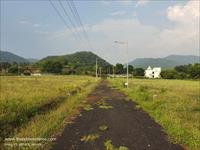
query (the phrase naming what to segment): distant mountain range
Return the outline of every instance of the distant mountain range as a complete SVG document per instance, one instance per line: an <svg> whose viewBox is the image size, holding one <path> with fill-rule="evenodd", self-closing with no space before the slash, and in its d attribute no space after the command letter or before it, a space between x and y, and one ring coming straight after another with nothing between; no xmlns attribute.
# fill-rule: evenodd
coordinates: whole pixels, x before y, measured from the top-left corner
<svg viewBox="0 0 200 150"><path fill-rule="evenodd" d="M96 57L98 60L98 64L102 66L112 65L110 63L93 53L88 51L77 52L72 54L57 56L49 56L44 58L40 60L29 58L25 58L12 53L7 51L0 51L0 62L6 62L11 63L15 62L20 63L36 63L34 62L43 63L49 61L59 61L63 63L67 61L68 65L75 67L77 66L87 69L85 68L90 68L94 66L96 62ZM200 56L188 55L169 55L169 56L162 58L138 58L129 63L130 64L134 66L136 68L140 67L143 68L147 68L148 66L157 67L168 68L172 68L179 65L189 64L200 63Z"/></svg>
<svg viewBox="0 0 200 150"><path fill-rule="evenodd" d="M27 59L25 58L12 53L7 51L0 51L0 62L5 62L12 63L16 62L17 63L33 63L39 60L30 58Z"/></svg>
<svg viewBox="0 0 200 150"><path fill-rule="evenodd" d="M170 68L174 68L176 66L180 65L189 64L200 63L200 56L190 55L169 55L169 56L162 58L138 58L134 60L129 63L130 64L134 66L136 68L140 67L145 69L146 68L149 66L155 67Z"/></svg>
<svg viewBox="0 0 200 150"><path fill-rule="evenodd" d="M96 58L98 62L98 65L105 66L111 65L111 64L107 62L107 61L93 53L88 51L80 51L82 52L77 52L72 54L57 56L49 56L44 58L37 62L39 63L43 63L49 61L58 61L62 63L68 62L66 63L69 63L67 64L71 66L88 67L93 67L96 63Z"/></svg>

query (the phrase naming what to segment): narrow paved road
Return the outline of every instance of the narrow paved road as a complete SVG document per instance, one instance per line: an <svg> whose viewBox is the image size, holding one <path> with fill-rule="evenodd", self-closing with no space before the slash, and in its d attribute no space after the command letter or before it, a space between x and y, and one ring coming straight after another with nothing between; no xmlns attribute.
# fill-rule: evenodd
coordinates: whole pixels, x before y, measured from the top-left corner
<svg viewBox="0 0 200 150"><path fill-rule="evenodd" d="M89 94L88 100L91 104L93 109L91 110L83 110L80 116L75 119L73 123L67 126L61 136L57 138L52 150L105 150L106 148L104 143L108 140L111 140L112 145L117 148L123 146L131 150L184 150L180 145L174 144L169 141L167 136L164 132L161 126L154 121L147 113L137 108L135 103L126 100L127 98L125 95L117 90L110 88L106 80L103 80L100 84L90 96ZM82 137L92 134L97 134L100 136L93 141L85 141ZM100 131L99 126L106 125L105 131Z"/></svg>

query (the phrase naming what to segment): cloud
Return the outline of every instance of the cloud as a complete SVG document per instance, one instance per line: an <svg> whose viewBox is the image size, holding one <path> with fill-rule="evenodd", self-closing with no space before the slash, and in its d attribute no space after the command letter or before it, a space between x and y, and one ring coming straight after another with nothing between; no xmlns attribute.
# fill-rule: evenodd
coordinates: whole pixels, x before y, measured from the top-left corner
<svg viewBox="0 0 200 150"><path fill-rule="evenodd" d="M138 1L135 6L136 7L142 6L145 5L151 1L149 0L138 0Z"/></svg>
<svg viewBox="0 0 200 150"><path fill-rule="evenodd" d="M198 1L192 1L192 0L187 3L187 4L183 6L179 5L174 6L170 6L167 11L167 15L170 20L178 22L192 22L199 20L199 4L200 2Z"/></svg>
<svg viewBox="0 0 200 150"><path fill-rule="evenodd" d="M119 3L123 5L131 5L133 1L129 0L120 0Z"/></svg>
<svg viewBox="0 0 200 150"><path fill-rule="evenodd" d="M113 44L113 41L117 40L129 42L129 55L131 59L138 57L158 57L165 56L171 54L198 54L199 50L199 12L197 11L199 6L191 0L184 5L181 6L177 5L171 6L164 11L166 11L165 15L166 15L169 21L173 22L173 26L162 28L154 26L146 25L142 23L136 18L122 19L123 18L113 19L107 19L96 24L92 26L90 32L95 35L92 43L94 43L95 47L101 47L100 55L105 57L113 62L124 62L126 61L123 49Z"/></svg>
<svg viewBox="0 0 200 150"><path fill-rule="evenodd" d="M159 35L159 30L154 27L148 26L146 26L142 24L136 19L107 19L102 22L95 25L91 27L91 32L98 34L98 39L93 40L93 43L95 43L95 47L101 47L101 54L109 54L103 57L109 57L106 59L110 60L109 56L113 56L112 58L112 62L124 62L126 61L126 57L123 48L120 47L113 43L115 40L124 41L128 41L129 43L129 55L132 56L136 57L140 57L145 55L145 50L149 50L149 44L153 42L153 39L157 38L158 33ZM132 60L134 58L132 57L128 59ZM101 43L97 42L98 40L99 42L101 38ZM149 52L146 53L147 54L149 55Z"/></svg>
<svg viewBox="0 0 200 150"><path fill-rule="evenodd" d="M119 16L127 14L127 11L115 11L117 12L113 12L109 15L114 16Z"/></svg>
<svg viewBox="0 0 200 150"><path fill-rule="evenodd" d="M42 27L46 27L50 26L47 24L43 24L33 23L27 20L22 20L18 22L19 24L24 25L25 25L36 28Z"/></svg>
<svg viewBox="0 0 200 150"><path fill-rule="evenodd" d="M193 53L198 54L199 50L199 2L195 1L189 1L184 5L180 5L170 6L167 10L167 16L169 20L175 23L175 24L172 28L166 29L162 29L164 30L160 33L159 40L160 44L155 44L157 43L151 44L155 47L160 48L163 46L164 50L169 51L169 49L186 53L187 54ZM166 45L168 46L164 47Z"/></svg>
<svg viewBox="0 0 200 150"><path fill-rule="evenodd" d="M25 25L27 24L30 24L30 22L26 20L22 20L17 23Z"/></svg>
<svg viewBox="0 0 200 150"><path fill-rule="evenodd" d="M111 3L108 1L99 1L100 4L105 5L109 5Z"/></svg>

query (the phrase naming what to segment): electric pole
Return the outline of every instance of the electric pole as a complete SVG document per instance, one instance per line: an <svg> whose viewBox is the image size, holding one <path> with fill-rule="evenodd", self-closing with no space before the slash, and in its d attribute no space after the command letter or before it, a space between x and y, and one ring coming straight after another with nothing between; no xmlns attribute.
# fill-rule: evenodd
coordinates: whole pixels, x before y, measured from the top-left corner
<svg viewBox="0 0 200 150"><path fill-rule="evenodd" d="M115 73L114 66L113 64L113 81L114 79Z"/></svg>
<svg viewBox="0 0 200 150"><path fill-rule="evenodd" d="M96 81L98 76L97 71L97 66L98 68L97 63L97 57L96 60Z"/></svg>

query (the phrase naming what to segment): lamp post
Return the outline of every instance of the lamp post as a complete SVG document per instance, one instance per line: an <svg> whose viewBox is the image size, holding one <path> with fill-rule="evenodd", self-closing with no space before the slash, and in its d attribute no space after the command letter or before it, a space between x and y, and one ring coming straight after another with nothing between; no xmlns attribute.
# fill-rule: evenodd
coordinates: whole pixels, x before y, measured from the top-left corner
<svg viewBox="0 0 200 150"><path fill-rule="evenodd" d="M114 43L123 45L124 47L125 45L126 50L127 64L127 82L125 84L127 87L128 89L128 84L129 72L128 65L129 67L128 60L128 42L116 41L114 41Z"/></svg>

